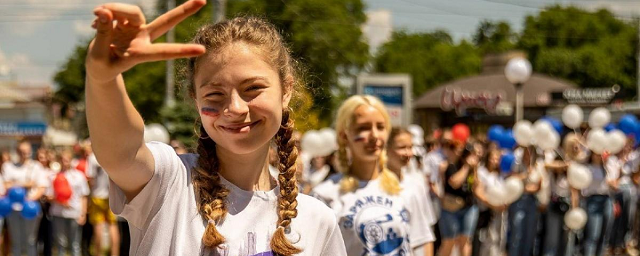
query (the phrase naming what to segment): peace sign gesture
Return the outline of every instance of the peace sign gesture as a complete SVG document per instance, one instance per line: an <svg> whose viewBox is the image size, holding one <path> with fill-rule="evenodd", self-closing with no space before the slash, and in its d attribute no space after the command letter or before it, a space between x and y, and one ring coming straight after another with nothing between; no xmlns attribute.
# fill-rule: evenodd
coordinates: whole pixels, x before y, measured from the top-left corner
<svg viewBox="0 0 640 256"><path fill-rule="evenodd" d="M120 74L140 63L198 56L206 52L202 45L194 44L162 43L151 43L186 18L196 12L206 4L205 0L190 0L174 9L169 11L147 25L145 18L140 8L134 5L115 3L104 4L94 9L94 13L97 17L93 26L97 31L96 37L90 44L85 64L87 75L96 82L106 82L114 80Z"/></svg>

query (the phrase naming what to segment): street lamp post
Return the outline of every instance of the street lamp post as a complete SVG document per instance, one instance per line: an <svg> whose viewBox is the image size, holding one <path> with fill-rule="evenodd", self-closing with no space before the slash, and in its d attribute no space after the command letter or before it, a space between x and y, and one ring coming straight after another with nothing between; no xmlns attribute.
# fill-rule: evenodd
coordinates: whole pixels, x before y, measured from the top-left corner
<svg viewBox="0 0 640 256"><path fill-rule="evenodd" d="M505 68L505 75L507 79L511 83L515 86L516 92L516 109L515 122L523 119L523 97L524 97L522 88L525 82L530 78L532 70L530 62L527 59L519 57L510 59Z"/></svg>

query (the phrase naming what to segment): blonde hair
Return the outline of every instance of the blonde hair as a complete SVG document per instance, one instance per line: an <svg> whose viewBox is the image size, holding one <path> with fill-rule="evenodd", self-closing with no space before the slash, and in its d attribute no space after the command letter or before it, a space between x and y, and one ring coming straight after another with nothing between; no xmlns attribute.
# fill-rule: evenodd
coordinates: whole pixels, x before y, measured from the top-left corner
<svg viewBox="0 0 640 256"><path fill-rule="evenodd" d="M297 63L291 57L290 52L275 27L262 19L250 17L240 17L214 24L205 26L198 30L192 42L206 46L208 54L220 52L226 47L237 42L241 42L254 46L270 65L276 69L283 87L283 94L295 92L294 87L301 85L302 81L299 74ZM202 238L204 246L211 248L216 247L225 242L225 238L218 231L216 227L225 218L227 211L226 198L230 192L220 183L219 164L216 152L216 143L206 133L202 125L198 124L200 132L197 149L199 156L198 165L195 169L193 180L194 188L198 197L197 203L201 216L209 222ZM278 179L280 187L278 201L278 223L270 244L271 249L279 255L291 255L300 253L302 250L293 246L285 237L285 232L290 229L291 220L297 216L297 202L298 188L296 180L296 161L298 154L292 135L294 124L288 109L283 109L281 127L274 137L275 142L278 148L278 167L280 172ZM189 96L195 97L195 84L193 80L194 74L198 68L198 62L202 57L189 59L186 74L189 80Z"/></svg>
<svg viewBox="0 0 640 256"><path fill-rule="evenodd" d="M381 101L373 96L365 95L354 95L347 99L341 106L338 111L336 121L336 133L339 134L347 133L353 124L354 120L354 113L359 106L370 106L378 110L382 115L385 121L385 126L387 129L387 137L391 127L390 118L386 109ZM340 188L342 193L354 191L358 188L358 181L351 173L349 157L347 150L347 140L342 136L338 136L338 170L343 173L343 177L340 183ZM399 194L401 189L398 177L386 167L387 158L386 153L386 149L383 150L378 161L380 170L380 185L383 191L391 195Z"/></svg>

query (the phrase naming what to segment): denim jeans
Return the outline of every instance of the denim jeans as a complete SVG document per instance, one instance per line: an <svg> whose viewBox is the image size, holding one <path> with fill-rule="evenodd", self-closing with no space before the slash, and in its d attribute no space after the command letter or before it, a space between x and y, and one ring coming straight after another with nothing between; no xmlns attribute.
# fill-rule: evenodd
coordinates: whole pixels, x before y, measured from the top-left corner
<svg viewBox="0 0 640 256"><path fill-rule="evenodd" d="M532 255L533 247L536 234L536 230L538 218L537 200L534 194L524 194L521 198L509 206L508 215L509 232L508 233L508 256L528 256Z"/></svg>
<svg viewBox="0 0 640 256"><path fill-rule="evenodd" d="M478 218L479 211L477 205L472 205L461 209L455 212L450 212L442 209L440 218L439 223L439 228L443 239L452 239L456 238L460 236L466 236L469 238L473 238L474 233Z"/></svg>
<svg viewBox="0 0 640 256"><path fill-rule="evenodd" d="M613 224L613 206L611 197L607 195L593 195L586 198L586 209L588 218L584 232L584 256L600 256L604 255L605 245L611 231L611 228Z"/></svg>
<svg viewBox="0 0 640 256"><path fill-rule="evenodd" d="M30 220L23 217L20 212L13 211L6 218L9 234L11 241L11 250L13 255L23 255L24 252L29 256L37 256L37 249L36 245L37 241L37 236L38 224L39 224L41 215L39 215L35 218Z"/></svg>
<svg viewBox="0 0 640 256"><path fill-rule="evenodd" d="M80 256L81 254L80 248L81 230L78 224L75 219L53 216L53 223L54 241L58 256L59 255L66 255L68 250L72 256Z"/></svg>
<svg viewBox="0 0 640 256"><path fill-rule="evenodd" d="M545 233L543 249L543 256L568 256L572 255L574 246L574 239L575 234L566 227L564 221L565 212L561 212L557 202L550 202L548 207L545 228Z"/></svg>
<svg viewBox="0 0 640 256"><path fill-rule="evenodd" d="M637 195L636 194L636 189L631 185L621 185L618 190L618 192L615 196L615 201L619 203L621 207L621 213L619 217L614 219L613 230L616 232L611 232L610 246L614 248L625 247L625 243L630 239L633 222L633 216L635 215Z"/></svg>

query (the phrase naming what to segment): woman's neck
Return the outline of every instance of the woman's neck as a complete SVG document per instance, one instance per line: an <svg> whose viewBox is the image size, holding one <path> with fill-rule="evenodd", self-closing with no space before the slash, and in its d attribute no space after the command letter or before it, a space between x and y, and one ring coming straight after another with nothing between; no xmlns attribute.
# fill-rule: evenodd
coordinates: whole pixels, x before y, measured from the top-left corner
<svg viewBox="0 0 640 256"><path fill-rule="evenodd" d="M353 176L360 180L372 180L377 178L380 171L379 168L378 160L374 161L369 161L361 159L354 157L351 167L351 172Z"/></svg>
<svg viewBox="0 0 640 256"><path fill-rule="evenodd" d="M387 168L391 171L398 176L399 180L403 181L402 180L403 178L402 171L402 166L398 164L395 164L390 161L387 164Z"/></svg>
<svg viewBox="0 0 640 256"><path fill-rule="evenodd" d="M269 144L265 144L263 147L253 152L246 154L236 154L216 145L217 158L220 164L219 173L228 181L242 189L248 191L267 191L273 189L275 186L269 173L267 160L268 158L268 154Z"/></svg>

